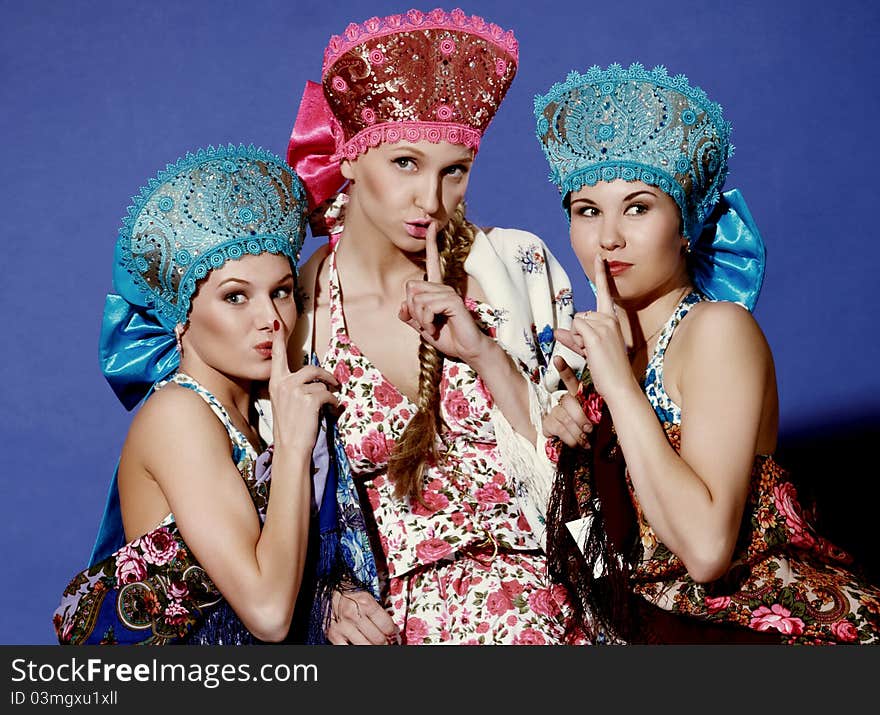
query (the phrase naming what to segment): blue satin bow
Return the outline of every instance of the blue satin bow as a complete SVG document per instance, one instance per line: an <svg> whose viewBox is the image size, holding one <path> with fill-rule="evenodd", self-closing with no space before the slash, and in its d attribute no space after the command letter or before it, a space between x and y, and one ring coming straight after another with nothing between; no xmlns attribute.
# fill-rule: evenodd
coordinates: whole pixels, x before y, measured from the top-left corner
<svg viewBox="0 0 880 715"><path fill-rule="evenodd" d="M114 286L119 294L109 294L106 299L99 345L99 354L102 371L114 392L127 410L132 410L148 396L156 383L171 376L180 365L174 332L161 322L152 308L144 304L143 293L133 284L118 255L114 269ZM115 472L109 487L104 512L90 559L90 565L100 562L125 543L117 483Z"/></svg>
<svg viewBox="0 0 880 715"><path fill-rule="evenodd" d="M120 295L110 294L106 297L99 349L101 367L105 377L126 409L131 410L141 402L155 383L169 376L177 369L179 362L175 336L158 321L152 308L134 305Z"/></svg>
<svg viewBox="0 0 880 715"><path fill-rule="evenodd" d="M763 282L766 259L766 252L762 237L740 192L734 189L724 193L713 211L707 219L699 236L691 245L690 267L696 288L710 299L738 302L752 312L756 304Z"/></svg>

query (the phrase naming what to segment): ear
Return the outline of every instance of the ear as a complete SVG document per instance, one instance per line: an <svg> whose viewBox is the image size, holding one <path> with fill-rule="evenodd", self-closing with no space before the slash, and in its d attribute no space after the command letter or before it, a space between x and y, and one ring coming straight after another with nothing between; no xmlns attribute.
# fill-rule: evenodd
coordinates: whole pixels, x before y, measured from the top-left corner
<svg viewBox="0 0 880 715"><path fill-rule="evenodd" d="M341 163L340 170L344 178L350 181L355 179L355 173L352 161L348 159L344 159Z"/></svg>

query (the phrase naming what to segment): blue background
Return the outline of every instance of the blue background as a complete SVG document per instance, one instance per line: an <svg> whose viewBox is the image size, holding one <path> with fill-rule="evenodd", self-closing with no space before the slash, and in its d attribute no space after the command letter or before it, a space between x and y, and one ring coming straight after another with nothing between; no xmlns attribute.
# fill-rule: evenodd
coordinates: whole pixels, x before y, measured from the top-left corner
<svg viewBox="0 0 880 715"><path fill-rule="evenodd" d="M0 644L54 643L51 615L69 578L86 563L121 444L131 417L117 402L98 367L97 344L104 296L110 287L113 240L131 197L147 179L187 150L213 143L250 142L283 154L305 80L319 80L324 46L350 22L409 9L399 2L231 0L59 2L1 0L0 5L0 116L2 200L4 358L0 363L0 433L5 441L0 516L3 555ZM880 437L880 393L876 263L880 260L877 132L880 11L874 2L632 0L606 3L462 1L462 8L515 31L522 51L518 76L484 141L469 191L469 217L478 224L523 227L543 237L570 272L579 308L591 307L592 296L567 244L567 225L533 132L532 98L576 68L638 61L686 74L724 106L737 150L726 187L740 187L765 237L769 258L764 289L756 313L775 354L781 401L781 453L808 495L816 497L820 519L833 537L875 568L870 524L878 493L875 462L859 468ZM305 256L318 245L309 237Z"/></svg>

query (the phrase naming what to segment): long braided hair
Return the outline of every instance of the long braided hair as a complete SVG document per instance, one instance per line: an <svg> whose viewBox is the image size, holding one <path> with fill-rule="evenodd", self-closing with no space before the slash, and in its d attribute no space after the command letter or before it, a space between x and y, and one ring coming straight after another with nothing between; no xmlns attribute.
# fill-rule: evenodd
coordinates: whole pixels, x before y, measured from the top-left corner
<svg viewBox="0 0 880 715"><path fill-rule="evenodd" d="M394 484L394 493L397 498L409 497L423 503L422 491L423 477L426 464L438 458L436 440L437 435L441 433L443 426L439 405L443 355L422 338L419 349L419 359L420 367L417 411L403 432L389 459L388 476ZM464 266L478 229L465 219L465 205L461 202L446 226L437 236L441 270L444 284L451 286L459 295L464 296L467 278Z"/></svg>

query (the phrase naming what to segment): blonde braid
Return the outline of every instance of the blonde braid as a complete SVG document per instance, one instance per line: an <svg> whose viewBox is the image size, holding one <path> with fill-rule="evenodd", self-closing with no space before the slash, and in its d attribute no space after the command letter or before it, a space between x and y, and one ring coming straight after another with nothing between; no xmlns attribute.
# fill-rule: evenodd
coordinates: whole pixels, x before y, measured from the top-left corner
<svg viewBox="0 0 880 715"><path fill-rule="evenodd" d="M423 504L422 489L424 470L428 458L437 460L436 437L442 430L443 425L440 413L440 385L442 374L443 355L422 338L419 349L420 372L417 411L405 429L389 460L388 476L395 486L394 492L397 499L408 495ZM447 225L438 236L438 247L443 281L463 297L466 289L467 275L464 269L464 264L470 251L477 229L465 219L465 205L461 203Z"/></svg>

